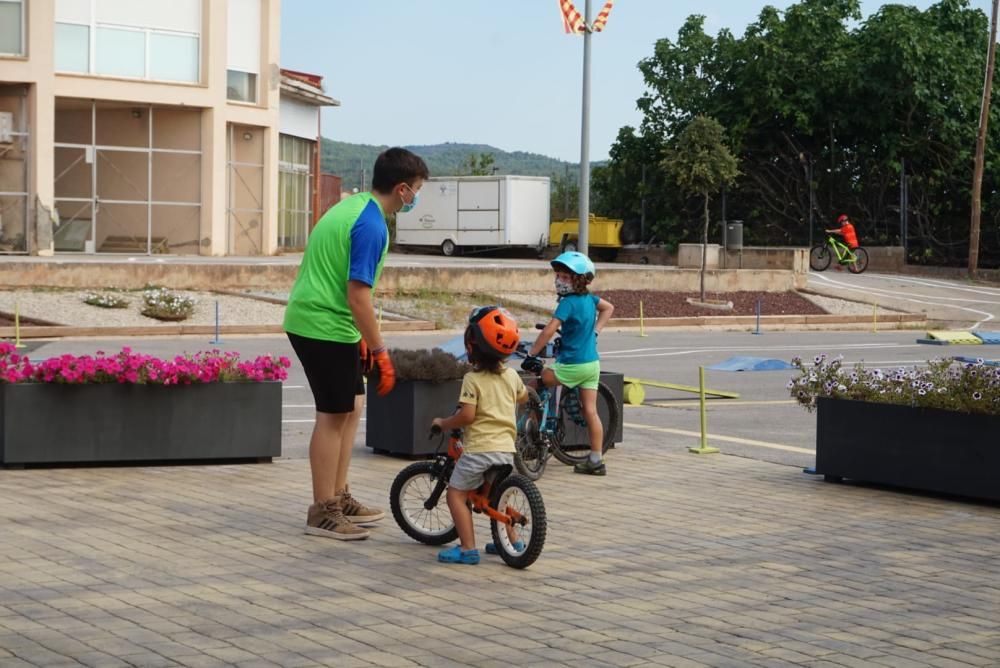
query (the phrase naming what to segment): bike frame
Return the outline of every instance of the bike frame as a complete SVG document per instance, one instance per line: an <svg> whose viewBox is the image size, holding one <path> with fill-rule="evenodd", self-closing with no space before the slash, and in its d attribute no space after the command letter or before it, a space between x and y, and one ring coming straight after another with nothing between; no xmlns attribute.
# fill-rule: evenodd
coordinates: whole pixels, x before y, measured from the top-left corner
<svg viewBox="0 0 1000 668"><path fill-rule="evenodd" d="M468 492L468 499L472 505L473 511L485 514L492 519L506 526L514 525L525 526L527 522L522 514L508 507L508 514L502 513L496 510L491 506L490 498L493 482L488 477L480 488ZM463 455L462 433L461 429L455 429L450 432L448 444L447 456L452 462L456 462ZM441 482L445 487L448 483L442 479ZM435 496L439 499L440 495L432 495L432 500ZM438 502L435 498L434 505Z"/></svg>
<svg viewBox="0 0 1000 668"><path fill-rule="evenodd" d="M833 250L835 255L840 263L851 263L857 261L857 256L846 244L832 236L828 236L828 241Z"/></svg>

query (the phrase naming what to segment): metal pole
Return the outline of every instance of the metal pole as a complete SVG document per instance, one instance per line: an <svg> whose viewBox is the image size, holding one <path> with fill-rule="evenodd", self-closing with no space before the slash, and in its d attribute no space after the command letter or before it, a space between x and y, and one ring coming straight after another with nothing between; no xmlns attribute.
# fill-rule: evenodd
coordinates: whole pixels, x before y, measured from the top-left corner
<svg viewBox="0 0 1000 668"><path fill-rule="evenodd" d="M809 154L808 159L809 203L809 247L812 248L814 241L814 211L815 207L814 198L815 196L813 182L813 163L811 154Z"/></svg>
<svg viewBox="0 0 1000 668"><path fill-rule="evenodd" d="M641 186L642 190L641 195L641 206L640 229L640 244L645 244L646 240L646 216L647 212L646 207L646 178L647 174L645 165L643 163L641 173Z"/></svg>
<svg viewBox="0 0 1000 668"><path fill-rule="evenodd" d="M905 167L905 158L901 158L900 187L900 200L899 204L900 212L900 217L899 221L900 225L900 245L905 247L905 243L903 240L905 232L905 180L906 176Z"/></svg>
<svg viewBox="0 0 1000 668"><path fill-rule="evenodd" d="M591 0L586 0L584 16L584 42L581 132L581 150L578 245L578 251L587 255L589 244L589 181L590 177L589 148L590 83Z"/></svg>

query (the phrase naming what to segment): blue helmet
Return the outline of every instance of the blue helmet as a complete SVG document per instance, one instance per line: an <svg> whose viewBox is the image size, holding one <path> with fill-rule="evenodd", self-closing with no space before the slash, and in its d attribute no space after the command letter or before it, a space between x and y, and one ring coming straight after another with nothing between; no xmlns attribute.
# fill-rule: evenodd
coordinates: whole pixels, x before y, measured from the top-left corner
<svg viewBox="0 0 1000 668"><path fill-rule="evenodd" d="M555 269L565 269L574 274L585 276L592 281L596 274L595 264L585 255L577 251L568 251L561 254L549 263Z"/></svg>

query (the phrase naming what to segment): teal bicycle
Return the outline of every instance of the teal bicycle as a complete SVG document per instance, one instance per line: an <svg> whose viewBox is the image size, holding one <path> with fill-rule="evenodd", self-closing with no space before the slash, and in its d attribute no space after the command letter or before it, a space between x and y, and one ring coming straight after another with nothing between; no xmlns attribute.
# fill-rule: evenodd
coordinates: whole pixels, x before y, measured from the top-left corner
<svg viewBox="0 0 1000 668"><path fill-rule="evenodd" d="M589 445L566 444L567 427L574 425L586 429L578 390L560 387L546 387L541 380L541 368L522 375L529 394L528 401L518 407L516 419L517 431L514 462L519 473L531 480L538 480L543 473L550 455L566 465L573 465L586 461L590 452ZM618 405L610 388L603 382L598 385L597 409L604 431L602 450L605 454L613 442L619 419ZM555 359L558 355L561 342L558 334L539 357ZM522 342L515 356L525 357L530 344ZM545 325L537 324L536 329L543 329Z"/></svg>
<svg viewBox="0 0 1000 668"><path fill-rule="evenodd" d="M859 274L865 271L868 265L869 259L867 251L862 247L852 249L832 235L829 235L825 244L816 245L810 251L810 268L818 272L826 270L831 264L834 256L840 265L845 266L852 273Z"/></svg>

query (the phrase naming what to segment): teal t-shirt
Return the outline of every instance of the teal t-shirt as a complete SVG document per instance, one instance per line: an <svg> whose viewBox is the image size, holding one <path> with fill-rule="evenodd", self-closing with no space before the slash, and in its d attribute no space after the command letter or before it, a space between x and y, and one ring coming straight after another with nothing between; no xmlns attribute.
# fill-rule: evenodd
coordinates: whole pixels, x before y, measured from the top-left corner
<svg viewBox="0 0 1000 668"><path fill-rule="evenodd" d="M557 361L562 364L579 364L593 362L599 360L597 348L595 328L597 315L596 308L600 298L591 294L572 294L561 297L554 314L555 318L561 321L561 351Z"/></svg>
<svg viewBox="0 0 1000 668"><path fill-rule="evenodd" d="M375 288L383 266L388 247L388 230L381 206L369 191L351 196L331 208L320 218L309 237L302 261L286 307L284 322L285 331L304 337L346 343L357 343L361 338L347 300L347 281L355 280Z"/></svg>

